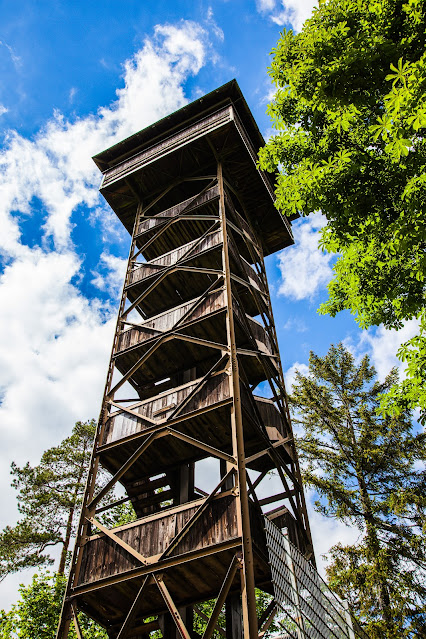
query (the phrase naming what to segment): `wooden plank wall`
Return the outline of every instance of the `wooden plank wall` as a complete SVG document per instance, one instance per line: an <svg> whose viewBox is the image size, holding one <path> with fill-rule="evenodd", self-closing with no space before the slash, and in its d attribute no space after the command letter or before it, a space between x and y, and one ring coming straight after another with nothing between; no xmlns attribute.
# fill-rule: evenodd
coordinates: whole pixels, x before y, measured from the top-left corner
<svg viewBox="0 0 426 639"><path fill-rule="evenodd" d="M227 541L237 536L237 526L235 498L231 496L225 496L213 501L210 508L201 515L194 525L173 551L170 556L178 555L195 550L210 547L222 542ZM186 510L176 513L162 516L147 522L139 521L116 533L118 537L131 546L145 557L152 557L164 552L174 537L196 511L196 507L190 507ZM83 549L82 565L78 584L90 583L108 576L116 575L142 565L135 558L103 534L87 542Z"/></svg>

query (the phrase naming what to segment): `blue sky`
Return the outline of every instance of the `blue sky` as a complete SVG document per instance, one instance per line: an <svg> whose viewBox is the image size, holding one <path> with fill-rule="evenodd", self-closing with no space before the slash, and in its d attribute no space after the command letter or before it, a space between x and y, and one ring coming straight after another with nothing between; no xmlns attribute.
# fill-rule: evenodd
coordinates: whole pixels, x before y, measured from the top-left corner
<svg viewBox="0 0 426 639"><path fill-rule="evenodd" d="M266 72L270 53L284 25L299 29L314 4L311 0L229 0L157 2L136 0L111 1L3 0L0 4L0 194L0 402L1 454L0 487L3 497L1 526L14 523L17 516L14 491L10 487L10 461L36 463L44 450L66 437L75 421L98 416L123 270L130 240L98 193L100 177L91 156L205 93L236 77L263 134L270 135L270 124L265 109L272 89ZM348 313L334 319L319 316L315 310L326 297L326 285L331 276L332 259L318 251L318 233L324 221L318 214L294 225L296 245L266 260L283 363L289 385L297 367L305 372L310 349L323 356L332 342L344 341L358 357L368 352L382 377L395 362L396 346L410 336L414 328L409 324L397 334L379 328L362 333ZM325 520L313 512L311 520L318 555L335 542L354 540L354 532ZM0 607L8 607L15 598L17 583L29 577L20 575L0 584Z"/></svg>

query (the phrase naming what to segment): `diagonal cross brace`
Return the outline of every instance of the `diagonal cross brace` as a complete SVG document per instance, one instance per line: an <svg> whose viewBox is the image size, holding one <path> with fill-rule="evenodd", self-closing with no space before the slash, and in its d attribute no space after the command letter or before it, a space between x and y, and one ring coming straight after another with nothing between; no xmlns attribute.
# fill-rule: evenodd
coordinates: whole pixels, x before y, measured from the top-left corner
<svg viewBox="0 0 426 639"><path fill-rule="evenodd" d="M173 600L163 580L162 575L153 575L153 578L159 589L162 596L171 615L180 635L181 635L182 639L192 639Z"/></svg>
<svg viewBox="0 0 426 639"><path fill-rule="evenodd" d="M216 494L231 475L235 475L235 470L233 467L221 480L211 493L207 497L193 515L187 522L181 530L179 531L159 558L160 560L168 556L184 537L199 518Z"/></svg>
<svg viewBox="0 0 426 639"><path fill-rule="evenodd" d="M202 639L210 639L215 629L218 618L227 596L238 568L241 568L241 561L237 553L233 558L229 567L217 599L206 628L203 635Z"/></svg>

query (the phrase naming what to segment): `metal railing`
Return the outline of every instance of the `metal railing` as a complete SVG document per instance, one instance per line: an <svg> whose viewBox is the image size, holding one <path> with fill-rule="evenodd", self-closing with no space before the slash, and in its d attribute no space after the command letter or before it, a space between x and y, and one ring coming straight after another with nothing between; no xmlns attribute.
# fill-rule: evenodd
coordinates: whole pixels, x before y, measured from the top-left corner
<svg viewBox="0 0 426 639"><path fill-rule="evenodd" d="M271 569L275 600L281 613L279 623L283 630L282 639L369 639L353 618L346 603L341 601L331 590L315 569L277 526L265 517L265 525L267 544Z"/></svg>

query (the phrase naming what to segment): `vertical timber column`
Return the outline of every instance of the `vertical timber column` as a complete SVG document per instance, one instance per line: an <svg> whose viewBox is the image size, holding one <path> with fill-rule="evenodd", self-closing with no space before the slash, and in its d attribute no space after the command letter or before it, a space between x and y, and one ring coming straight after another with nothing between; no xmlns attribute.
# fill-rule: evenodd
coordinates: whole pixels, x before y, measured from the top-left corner
<svg viewBox="0 0 426 639"><path fill-rule="evenodd" d="M230 360L229 372L230 378L230 389L232 398L231 419L233 455L237 462L237 517L239 533L242 538L243 562L241 573L242 585L241 589L244 639L258 639L258 634L255 592L254 565L250 525L250 517L246 475L244 441L239 373L234 323L230 265L227 236L227 228L222 167L220 160L217 167L217 173L219 188L219 209L220 221L223 239L223 264L227 311L226 318L227 338Z"/></svg>

